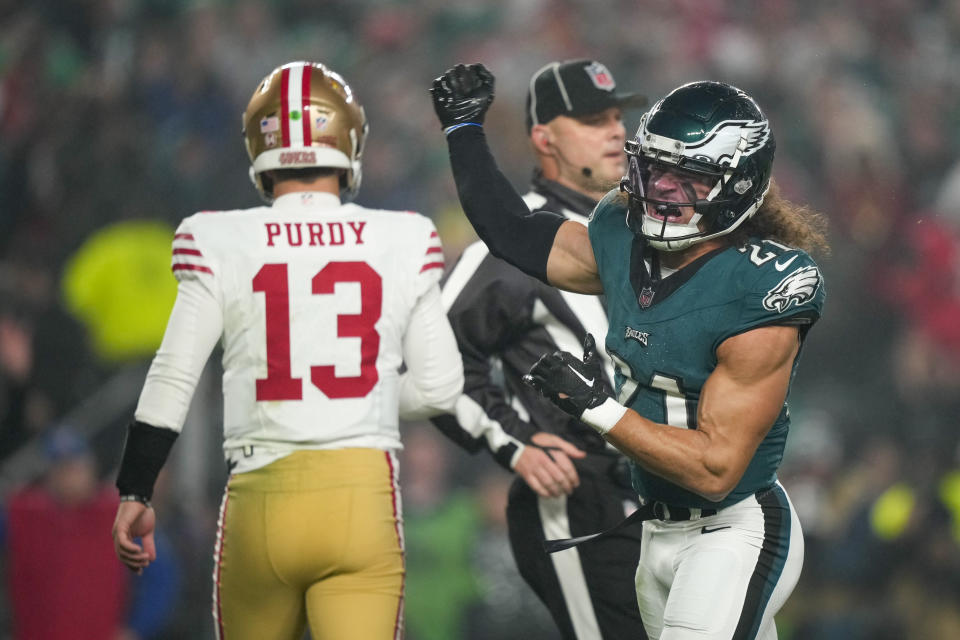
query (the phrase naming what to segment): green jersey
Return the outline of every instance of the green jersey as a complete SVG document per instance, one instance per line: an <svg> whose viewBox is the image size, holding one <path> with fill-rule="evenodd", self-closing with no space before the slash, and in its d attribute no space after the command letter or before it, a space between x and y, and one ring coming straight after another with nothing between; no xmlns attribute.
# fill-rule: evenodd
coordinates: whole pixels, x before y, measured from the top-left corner
<svg viewBox="0 0 960 640"><path fill-rule="evenodd" d="M797 325L802 336L820 316L825 294L821 272L807 253L772 241L753 239L743 247L720 247L661 280L653 279L646 259L655 259L652 251L646 251L645 241L626 227L626 203L613 191L600 202L590 219L589 234L606 297L609 327L604 345L617 367L615 383L618 400L650 420L680 428L697 429L697 407L701 389L717 363L716 350L725 339L764 325ZM632 470L634 488L643 498L685 507L723 508L773 484L782 458L790 421L787 402L759 446L736 488L720 503L710 501L634 464Z"/></svg>

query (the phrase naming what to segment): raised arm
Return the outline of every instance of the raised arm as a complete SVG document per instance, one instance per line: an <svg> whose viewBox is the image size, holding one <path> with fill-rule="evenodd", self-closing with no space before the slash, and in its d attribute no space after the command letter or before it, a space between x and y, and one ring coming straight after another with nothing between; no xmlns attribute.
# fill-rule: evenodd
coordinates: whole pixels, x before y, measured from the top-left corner
<svg viewBox="0 0 960 640"><path fill-rule="evenodd" d="M530 212L523 200L499 169L487 145L482 127L486 112L493 99L494 77L481 64L457 65L435 80L431 91L435 110L447 136L453 173L460 201L471 224L494 255L548 284L571 291L594 294L603 292L587 230L581 225L567 221L560 215L548 212Z"/></svg>

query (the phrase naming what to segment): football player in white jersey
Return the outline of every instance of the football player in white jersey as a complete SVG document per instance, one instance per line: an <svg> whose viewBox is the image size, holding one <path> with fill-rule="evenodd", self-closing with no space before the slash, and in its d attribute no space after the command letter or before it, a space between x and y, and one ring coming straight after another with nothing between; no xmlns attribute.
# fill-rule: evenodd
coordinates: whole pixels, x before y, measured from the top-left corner
<svg viewBox="0 0 960 640"><path fill-rule="evenodd" d="M180 287L162 344L153 360L128 434L117 482L121 498L113 533L118 558L138 573L156 557L152 536L156 517L149 501L157 475L183 425L193 390L216 341L223 345L224 453L231 473L222 502L215 556L213 608L218 638L300 638L308 623L313 638L398 638L402 633L404 560L401 505L397 482L398 419L419 419L452 408L464 384L460 354L439 297L444 254L432 221L416 213L367 209L350 203L360 184L362 151L368 127L363 110L346 81L320 63L293 62L274 69L256 89L244 114L244 134L254 182L269 206L243 210L198 213L183 220L174 237L172 268Z"/></svg>

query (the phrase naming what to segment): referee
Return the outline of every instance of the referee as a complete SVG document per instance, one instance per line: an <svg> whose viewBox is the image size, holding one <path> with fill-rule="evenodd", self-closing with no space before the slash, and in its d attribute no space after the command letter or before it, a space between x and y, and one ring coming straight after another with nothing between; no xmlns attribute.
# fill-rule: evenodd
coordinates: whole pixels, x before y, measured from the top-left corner
<svg viewBox="0 0 960 640"><path fill-rule="evenodd" d="M634 594L634 574L640 554L640 527L630 527L595 543L548 555L542 548L543 540L584 535L613 527L637 506L623 457L592 430L554 406L520 380L541 355L561 349L581 356L584 334L607 335L607 321L601 298L559 291L537 281L490 254L481 241L467 248L444 282L442 297L464 360L465 385L454 414L432 419L445 434L472 452L486 447L500 464L516 473L509 495L507 514L512 551L521 575L548 608L564 640L646 639ZM531 210L550 210L585 225L597 201L625 174L623 108L644 106L646 99L638 94L618 94L612 74L602 63L590 59L548 63L531 77L527 100L526 121L530 142L538 160L529 192L523 197ZM608 387L614 370L604 354Z"/></svg>

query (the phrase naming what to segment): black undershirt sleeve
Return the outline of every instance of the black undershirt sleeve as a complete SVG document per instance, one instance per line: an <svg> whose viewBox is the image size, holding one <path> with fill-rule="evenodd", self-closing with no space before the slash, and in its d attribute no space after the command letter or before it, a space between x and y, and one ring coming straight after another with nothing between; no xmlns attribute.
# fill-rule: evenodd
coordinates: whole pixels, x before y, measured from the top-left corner
<svg viewBox="0 0 960 640"><path fill-rule="evenodd" d="M447 138L452 169L460 201L465 213L477 233L493 254L549 285L546 272L547 262L557 231L566 218L558 214L544 211L530 212L523 200L499 169L488 147L483 130L475 126L464 126L452 132Z"/></svg>
<svg viewBox="0 0 960 640"><path fill-rule="evenodd" d="M129 427L116 485L121 495L135 495L149 500L152 496L154 485L176 439L179 434L171 429L157 427L134 420Z"/></svg>

